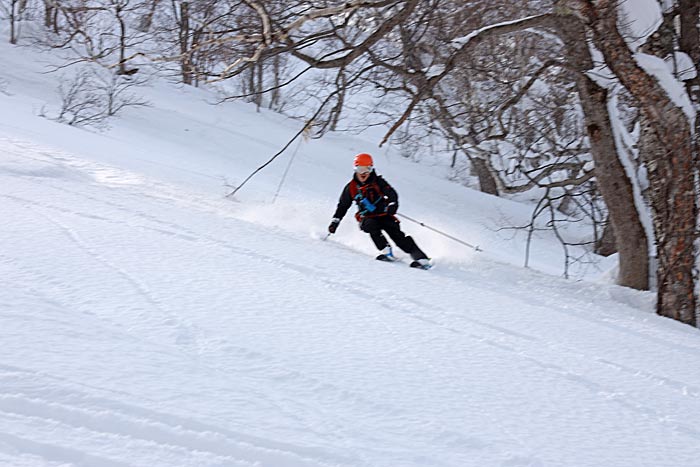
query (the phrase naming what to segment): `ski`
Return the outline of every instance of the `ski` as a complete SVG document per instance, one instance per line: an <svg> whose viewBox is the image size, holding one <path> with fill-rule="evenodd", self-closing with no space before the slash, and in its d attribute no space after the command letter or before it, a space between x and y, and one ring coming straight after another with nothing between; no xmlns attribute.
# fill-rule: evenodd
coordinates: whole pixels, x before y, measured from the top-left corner
<svg viewBox="0 0 700 467"><path fill-rule="evenodd" d="M380 261L389 262L396 262L400 260L392 255L391 256L383 254L379 254L375 259Z"/></svg>
<svg viewBox="0 0 700 467"><path fill-rule="evenodd" d="M410 263L410 267L425 270L427 270L432 268L432 264L428 263L423 264L418 261L413 261Z"/></svg>

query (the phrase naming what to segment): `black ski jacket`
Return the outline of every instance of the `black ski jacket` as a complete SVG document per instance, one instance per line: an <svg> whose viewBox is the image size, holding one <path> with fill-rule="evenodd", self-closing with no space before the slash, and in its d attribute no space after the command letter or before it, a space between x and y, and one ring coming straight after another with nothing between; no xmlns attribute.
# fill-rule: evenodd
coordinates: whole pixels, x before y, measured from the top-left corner
<svg viewBox="0 0 700 467"><path fill-rule="evenodd" d="M341 194L333 217L339 221L343 218L354 201L358 207L358 211L355 217L359 221L365 217L377 217L381 216L394 215L398 207L398 194L383 178L372 171L370 175L365 183L361 183L357 177L357 173L353 175L353 179L345 186ZM374 210L370 212L362 202L362 199L365 199L374 206Z"/></svg>

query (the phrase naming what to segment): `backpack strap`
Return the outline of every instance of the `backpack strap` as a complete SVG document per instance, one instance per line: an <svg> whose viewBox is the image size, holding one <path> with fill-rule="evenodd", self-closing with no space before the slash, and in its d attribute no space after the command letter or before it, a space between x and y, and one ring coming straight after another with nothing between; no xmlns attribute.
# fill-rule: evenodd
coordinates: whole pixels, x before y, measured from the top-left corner
<svg viewBox="0 0 700 467"><path fill-rule="evenodd" d="M354 200L357 195L359 191L357 183L355 179L354 178L350 181L349 186L349 193L352 200Z"/></svg>

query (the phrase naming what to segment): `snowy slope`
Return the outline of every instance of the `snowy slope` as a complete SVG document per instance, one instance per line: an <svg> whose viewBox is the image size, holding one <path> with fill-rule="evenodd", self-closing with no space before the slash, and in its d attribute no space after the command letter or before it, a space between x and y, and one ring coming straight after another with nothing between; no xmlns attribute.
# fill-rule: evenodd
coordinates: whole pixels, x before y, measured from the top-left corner
<svg viewBox="0 0 700 467"><path fill-rule="evenodd" d="M544 235L536 242L538 272L521 268L523 241L493 230L506 219L516 223L528 219L529 207L476 193L428 174L389 151L376 152L377 167L400 191L403 212L484 247L478 254L404 220L404 227L439 264L428 272L372 261L373 247L348 216L330 241L321 240L355 152L372 150L373 135L354 138L343 134L302 144L277 202L271 202L290 154L254 180L231 202L222 196L271 155L298 129L298 124L242 105L210 106L204 91L171 88L161 83L147 91L153 107L127 114L103 134L70 128L36 116L43 103L53 102L51 76L38 75L44 56L27 63L27 53L2 44L0 54L9 65L0 72L5 91L0 94L0 279L0 466L374 466L695 466L700 456L700 335L697 330L653 315L653 295L595 282L561 280L561 258L552 238Z"/></svg>

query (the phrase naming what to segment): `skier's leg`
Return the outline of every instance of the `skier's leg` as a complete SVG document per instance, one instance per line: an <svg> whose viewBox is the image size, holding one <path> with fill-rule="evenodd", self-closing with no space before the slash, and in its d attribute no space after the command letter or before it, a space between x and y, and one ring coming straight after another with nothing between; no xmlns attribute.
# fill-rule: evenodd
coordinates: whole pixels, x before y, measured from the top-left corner
<svg viewBox="0 0 700 467"><path fill-rule="evenodd" d="M380 223L381 227L390 237L396 244L400 248L405 252L411 255L414 260L427 259L427 255L419 248L411 236L407 236L401 231L399 222L394 216L385 216L377 219L381 219Z"/></svg>
<svg viewBox="0 0 700 467"><path fill-rule="evenodd" d="M377 218L366 218L361 221L360 227L362 231L369 233L371 238L378 250L384 250L388 246L388 242L386 238L383 234L381 230L381 226Z"/></svg>

